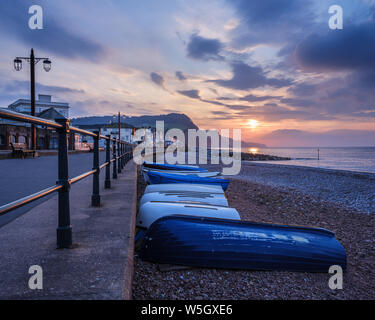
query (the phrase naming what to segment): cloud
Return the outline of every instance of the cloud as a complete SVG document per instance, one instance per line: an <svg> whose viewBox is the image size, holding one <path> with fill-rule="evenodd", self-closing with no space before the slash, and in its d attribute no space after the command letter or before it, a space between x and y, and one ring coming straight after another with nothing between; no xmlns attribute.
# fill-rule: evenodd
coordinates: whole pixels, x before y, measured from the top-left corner
<svg viewBox="0 0 375 320"><path fill-rule="evenodd" d="M231 113L223 111L212 111L211 113L215 115L230 115Z"/></svg>
<svg viewBox="0 0 375 320"><path fill-rule="evenodd" d="M181 90L176 92L180 93L182 95L186 96L193 99L197 99L201 100L201 99L200 95L199 90Z"/></svg>
<svg viewBox="0 0 375 320"><path fill-rule="evenodd" d="M45 28L41 30L31 30L28 26L28 18L29 20L28 10L30 6L30 1L22 0L13 0L11 5L6 1L0 1L0 29L5 30L11 30L11 37L16 38L29 46L33 46L50 53L68 58L79 58L93 61L97 61L105 55L106 50L102 45L82 36L76 31L73 33L64 28L54 17L51 11L48 3L43 4L44 12L43 16Z"/></svg>
<svg viewBox="0 0 375 320"><path fill-rule="evenodd" d="M263 96L257 96L250 94L246 96L238 99L241 101L254 102L259 102L274 99L279 99L282 97L278 96L271 96L267 95Z"/></svg>
<svg viewBox="0 0 375 320"><path fill-rule="evenodd" d="M155 72L151 72L150 75L151 81L155 83L157 85L163 88L164 90L165 88L165 81L163 77L159 74Z"/></svg>
<svg viewBox="0 0 375 320"><path fill-rule="evenodd" d="M177 70L175 74L178 79L178 80L183 81L187 80L187 77L182 73L184 72L178 71Z"/></svg>
<svg viewBox="0 0 375 320"><path fill-rule="evenodd" d="M239 90L245 90L252 89L265 86L269 86L277 88L280 88L288 86L292 84L292 81L289 79L267 78L267 73L263 71L262 67L253 67L243 62L237 61L231 63L232 70L233 74L232 79L228 80L208 80L208 82L212 82L218 85L229 88Z"/></svg>
<svg viewBox="0 0 375 320"><path fill-rule="evenodd" d="M311 96L317 93L317 85L304 82L300 82L289 88L286 90L294 95L301 96Z"/></svg>
<svg viewBox="0 0 375 320"><path fill-rule="evenodd" d="M312 112L329 115L333 117L342 117L361 118L365 113L368 118L373 118L373 111L375 111L375 94L372 89L375 83L375 73L373 77L370 72L362 71L350 72L347 76L331 77L312 84L307 81L300 82L289 88L288 91L291 95L280 99L280 102L292 107L302 110L308 109Z"/></svg>
<svg viewBox="0 0 375 320"><path fill-rule="evenodd" d="M223 43L217 39L210 39L204 38L196 34L192 34L190 38L189 42L187 46L187 53L188 57L198 60L206 61L213 60L224 60L224 57L219 54L224 47Z"/></svg>
<svg viewBox="0 0 375 320"><path fill-rule="evenodd" d="M248 47L254 47L260 44L267 44L276 45L285 44L285 41L293 41L302 35L308 30L312 29L315 24L316 10L312 10L315 1L310 0L264 0L260 1L238 0L227 0L234 7L241 22L238 27L232 30L232 40L231 44L236 48L241 49Z"/></svg>
<svg viewBox="0 0 375 320"><path fill-rule="evenodd" d="M50 93L50 94L69 93L81 94L85 93L85 91L81 89L77 89L73 88L57 86L49 85L44 85L40 83L36 82L36 91L40 93ZM30 88L30 82L28 81L23 81L15 80L9 83L8 83L3 86L2 91L9 93L22 94L27 93L28 95Z"/></svg>
<svg viewBox="0 0 375 320"><path fill-rule="evenodd" d="M375 22L370 22L357 25L351 25L345 26L344 30L334 31L330 31L322 35L314 34L309 36L297 46L295 54L296 60L300 67L308 71L330 71L353 70L366 70L370 69L375 70Z"/></svg>
<svg viewBox="0 0 375 320"><path fill-rule="evenodd" d="M283 98L279 100L281 101L280 102L289 105L287 106L299 107L303 107L303 108L307 107L311 107L315 105L316 103L315 101L311 99L291 98Z"/></svg>

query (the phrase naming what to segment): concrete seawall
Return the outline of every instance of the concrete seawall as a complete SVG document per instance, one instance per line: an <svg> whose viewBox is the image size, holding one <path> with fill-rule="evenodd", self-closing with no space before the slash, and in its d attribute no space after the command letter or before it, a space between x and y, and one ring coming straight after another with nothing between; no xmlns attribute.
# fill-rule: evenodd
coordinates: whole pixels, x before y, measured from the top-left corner
<svg viewBox="0 0 375 320"><path fill-rule="evenodd" d="M21 217L0 229L0 299L131 299L131 293L133 270L133 257L136 205L136 198L137 176L135 163L131 160L122 171L117 180L112 180L112 189L104 189L104 169L100 177L101 208L91 208L92 177L87 178L72 186L70 199L71 207L71 221L73 232L73 242L78 245L74 249L56 250L57 204L57 195L31 210ZM40 265L43 270L43 290L30 290L28 284L31 275L28 272L31 265Z"/></svg>

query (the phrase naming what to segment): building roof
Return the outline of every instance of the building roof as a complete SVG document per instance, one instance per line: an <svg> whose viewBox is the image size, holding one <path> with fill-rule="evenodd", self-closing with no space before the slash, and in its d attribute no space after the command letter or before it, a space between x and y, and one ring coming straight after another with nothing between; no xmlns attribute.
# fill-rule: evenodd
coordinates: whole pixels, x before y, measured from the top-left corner
<svg viewBox="0 0 375 320"><path fill-rule="evenodd" d="M68 103L62 102L56 102L52 101L52 97L49 95L45 95L39 94L38 96L38 100L35 101L36 106L53 106L61 108L66 108L66 109L70 108ZM16 107L20 105L30 105L31 101L28 99L19 99L14 102L7 107Z"/></svg>
<svg viewBox="0 0 375 320"><path fill-rule="evenodd" d="M52 107L50 108L45 110L39 113L37 116L40 118L51 120L55 120L57 118L65 118L62 114L57 111Z"/></svg>

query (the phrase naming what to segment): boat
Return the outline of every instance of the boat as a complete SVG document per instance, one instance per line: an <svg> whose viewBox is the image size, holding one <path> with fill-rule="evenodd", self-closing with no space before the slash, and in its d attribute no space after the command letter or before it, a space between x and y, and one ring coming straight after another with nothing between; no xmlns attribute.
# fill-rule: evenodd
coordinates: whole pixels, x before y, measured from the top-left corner
<svg viewBox="0 0 375 320"><path fill-rule="evenodd" d="M163 173L159 172L149 171L145 173L150 184L179 183L203 184L212 185L220 185L225 191L230 183L230 180L219 177L204 177L190 176L174 174Z"/></svg>
<svg viewBox="0 0 375 320"><path fill-rule="evenodd" d="M201 192L219 194L224 194L224 192L221 186L219 185L215 185L193 184L186 184L182 183L178 184L172 183L168 183L170 184L158 184L150 185L146 186L145 192L143 193L162 192L195 192L193 193Z"/></svg>
<svg viewBox="0 0 375 320"><path fill-rule="evenodd" d="M140 206L136 221L136 226L139 228L148 228L158 219L165 216L174 215L183 215L205 217L218 217L225 219L240 220L240 216L236 209L221 206L217 206L196 202L184 202L186 203L175 202L150 201Z"/></svg>
<svg viewBox="0 0 375 320"><path fill-rule="evenodd" d="M139 254L143 260L164 264L183 265L197 267L255 270L273 270L311 272L328 272L331 265L339 265L346 271L346 254L345 250L332 232L324 229L238 221L215 218L169 215L159 219L152 224L145 234Z"/></svg>
<svg viewBox="0 0 375 320"><path fill-rule="evenodd" d="M183 165L175 165L160 163L151 162L145 161L143 164L144 167L155 169L168 170L175 170L192 171L196 171L205 172L208 170L201 168L197 167L199 166Z"/></svg>
<svg viewBox="0 0 375 320"><path fill-rule="evenodd" d="M152 193L147 193L143 195L140 201L140 205L144 204L151 201L174 202L203 202L207 204L223 206L228 207L228 202L224 194L217 194L197 192L156 192Z"/></svg>
<svg viewBox="0 0 375 320"><path fill-rule="evenodd" d="M149 171L165 173L172 174L191 175L201 177L213 177L221 175L221 173L219 172L211 172L205 171L207 172L193 171L173 170L165 170L146 168L142 168L142 171L145 172L149 172Z"/></svg>

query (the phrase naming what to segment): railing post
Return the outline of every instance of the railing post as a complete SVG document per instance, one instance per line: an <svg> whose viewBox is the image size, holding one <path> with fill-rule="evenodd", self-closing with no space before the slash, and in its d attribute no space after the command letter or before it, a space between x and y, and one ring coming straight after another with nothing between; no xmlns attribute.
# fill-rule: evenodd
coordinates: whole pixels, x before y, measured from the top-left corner
<svg viewBox="0 0 375 320"><path fill-rule="evenodd" d="M126 143L124 147L125 159L125 167L128 162L128 146Z"/></svg>
<svg viewBox="0 0 375 320"><path fill-rule="evenodd" d="M120 158L121 154L121 142L119 139L118 144L118 165L117 163L118 167L118 173L121 173L121 156Z"/></svg>
<svg viewBox="0 0 375 320"><path fill-rule="evenodd" d="M116 151L116 139L114 139L113 142L113 160L114 158L113 165L113 179L117 179L117 168Z"/></svg>
<svg viewBox="0 0 375 320"><path fill-rule="evenodd" d="M96 171L93 176L93 187L92 202L92 206L97 207L101 206L100 205L99 183L99 176L100 172L99 165L99 131L94 131L95 135L94 140L94 147L93 154L94 152L93 159L93 170L97 170Z"/></svg>
<svg viewBox="0 0 375 320"><path fill-rule="evenodd" d="M105 188L107 189L111 187L110 174L110 154L110 135L107 135L106 146L106 162L109 164L106 166L105 181Z"/></svg>
<svg viewBox="0 0 375 320"><path fill-rule="evenodd" d="M59 249L72 247L72 229L70 221L70 208L69 195L70 189L68 165L68 137L70 121L69 119L55 119L55 121L64 127L58 130L58 179L57 183L63 186L58 193L58 217L57 240L57 248Z"/></svg>
<svg viewBox="0 0 375 320"><path fill-rule="evenodd" d="M124 143L122 143L122 169L123 169L125 165L125 161L123 160L125 160L124 155Z"/></svg>
<svg viewBox="0 0 375 320"><path fill-rule="evenodd" d="M120 161L121 165L121 169L124 169L124 157L122 156L123 154L123 145L121 141L120 145L121 151L121 159Z"/></svg>

